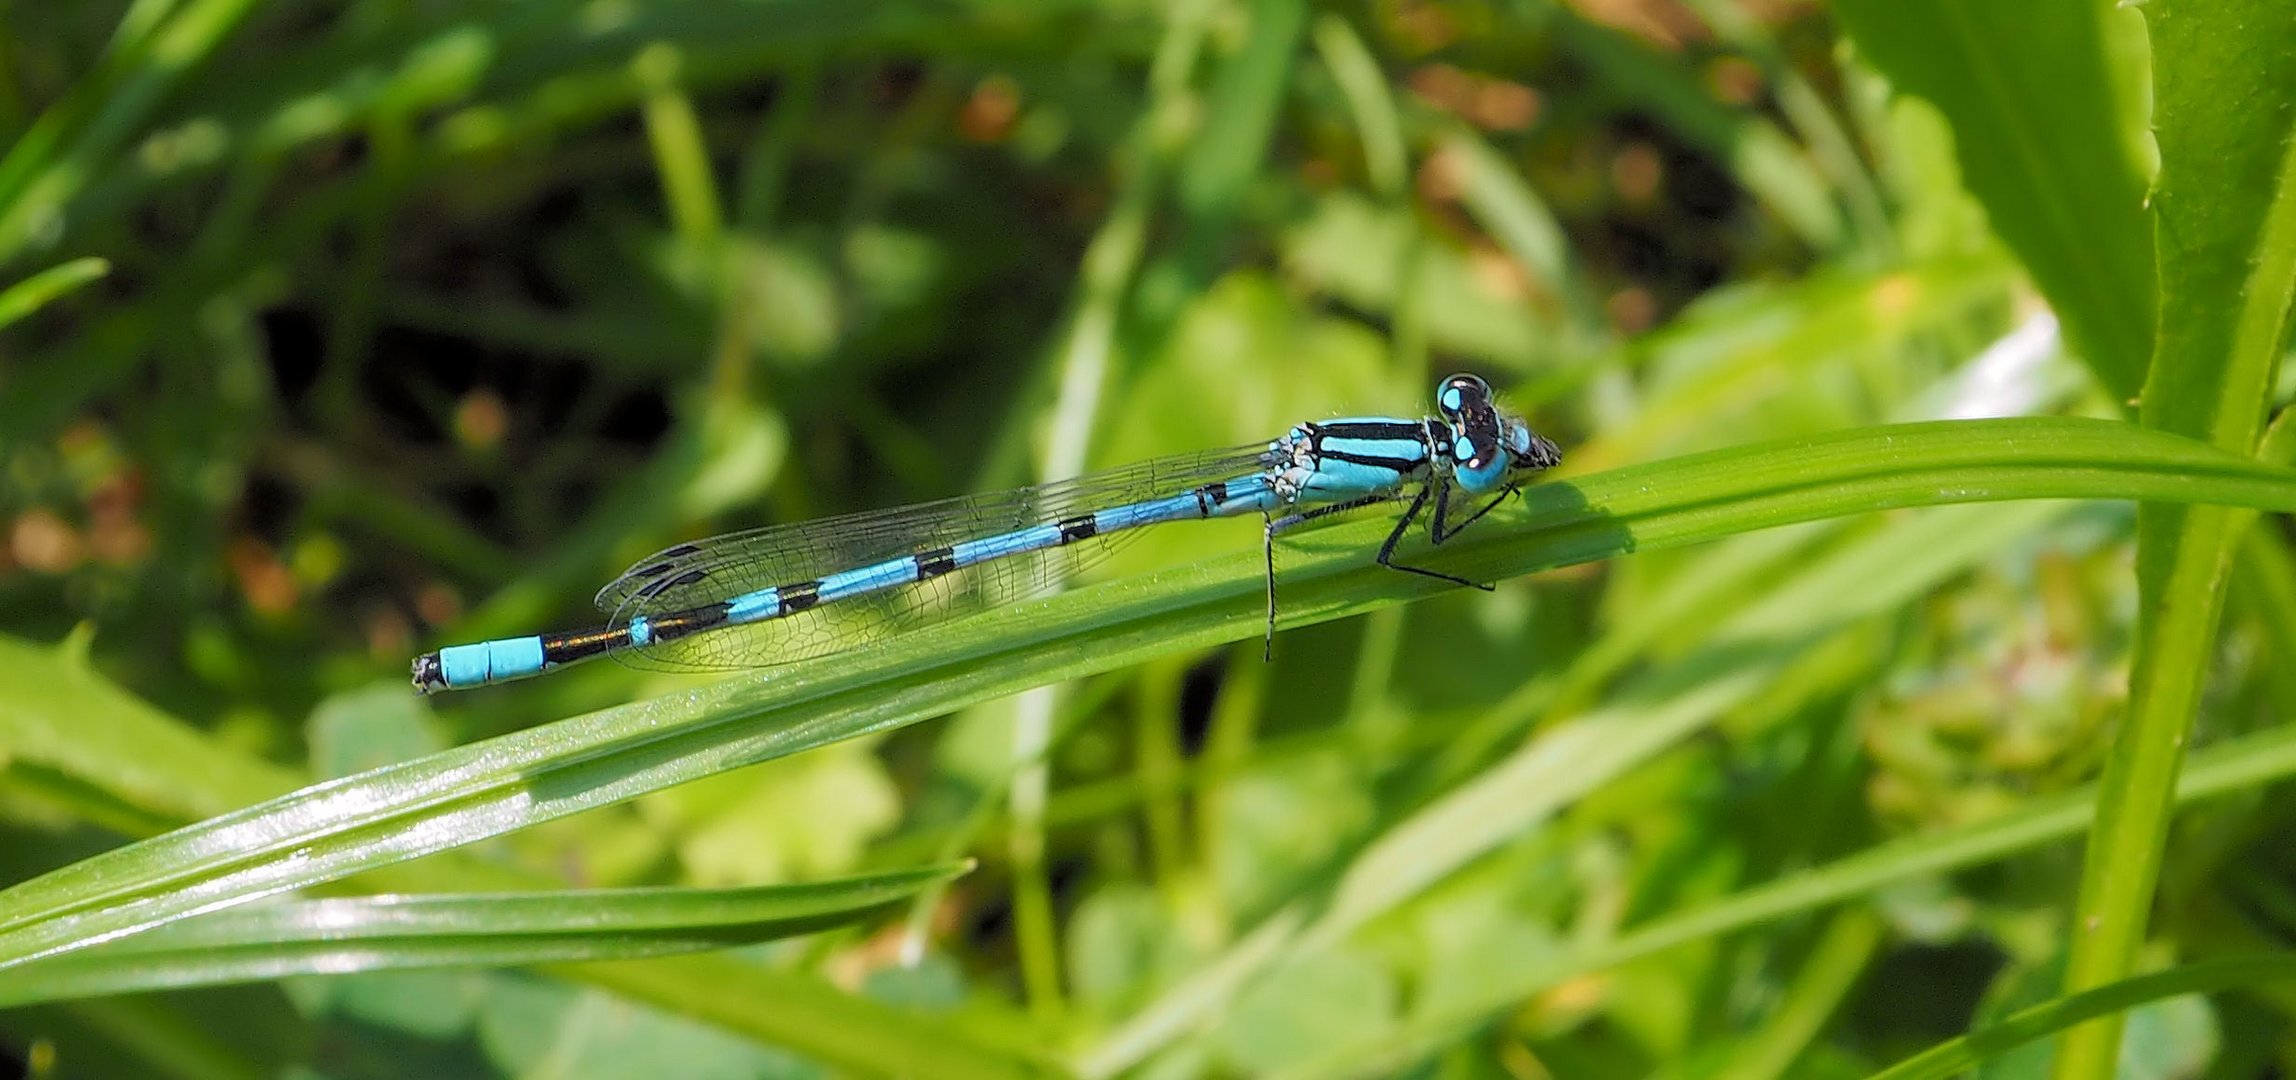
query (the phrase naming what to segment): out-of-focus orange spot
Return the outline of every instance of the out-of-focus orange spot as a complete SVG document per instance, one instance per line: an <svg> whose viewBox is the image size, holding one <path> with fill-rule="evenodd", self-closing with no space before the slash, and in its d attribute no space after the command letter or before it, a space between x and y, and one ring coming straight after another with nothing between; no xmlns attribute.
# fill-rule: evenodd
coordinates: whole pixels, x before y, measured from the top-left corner
<svg viewBox="0 0 2296 1080"><path fill-rule="evenodd" d="M1423 197L1433 202L1452 202L1459 198L1463 190L1463 165L1456 153L1445 148L1429 155L1417 175L1417 187Z"/></svg>
<svg viewBox="0 0 2296 1080"><path fill-rule="evenodd" d="M1017 84L1010 78L1001 74L988 76L979 82L957 113L957 129L962 136L972 141L985 143L1001 141L1009 137L1020 110L1020 93Z"/></svg>
<svg viewBox="0 0 2296 1080"><path fill-rule="evenodd" d="M1537 91L1523 84L1463 71L1449 64L1429 64L1412 71L1405 80L1413 94L1429 105L1488 130L1515 131L1529 128L1538 116L1542 102Z"/></svg>
<svg viewBox="0 0 2296 1080"><path fill-rule="evenodd" d="M509 424L508 410L502 398L491 389L481 388L465 394L458 402L454 416L454 426L457 439L467 449L475 451L491 450L499 446L506 434Z"/></svg>
<svg viewBox="0 0 2296 1080"><path fill-rule="evenodd" d="M297 590L292 574L265 544L250 538L241 538L232 542L227 553L227 561L249 605L257 611L267 615L280 615L292 610L297 601Z"/></svg>
<svg viewBox="0 0 2296 1080"><path fill-rule="evenodd" d="M1330 160L1320 157L1311 157L1301 163L1300 172L1302 180L1312 187L1319 189L1328 189L1335 186L1339 179L1339 170Z"/></svg>
<svg viewBox="0 0 2296 1080"><path fill-rule="evenodd" d="M96 560L115 566L131 566L145 561L152 549L152 535L138 514L146 495L143 475L133 468L121 468L114 471L88 496L88 545Z"/></svg>
<svg viewBox="0 0 2296 1080"><path fill-rule="evenodd" d="M426 624L434 626L446 625L459 617L463 607L459 595L449 587L433 583L420 589L415 598L416 612Z"/></svg>
<svg viewBox="0 0 2296 1080"><path fill-rule="evenodd" d="M88 534L88 547L98 561L115 567L130 567L146 562L152 547L152 536L149 529L138 519L125 515L101 514L92 521Z"/></svg>
<svg viewBox="0 0 2296 1080"><path fill-rule="evenodd" d="M1763 94L1765 87L1763 71L1756 65L1743 57L1721 57L1710 63L1706 72L1709 87L1716 98L1731 105L1747 106L1752 104Z"/></svg>
<svg viewBox="0 0 2296 1080"><path fill-rule="evenodd" d="M10 554L15 562L33 571L51 574L63 574L77 567L84 560L84 544L78 532L58 515L46 509L33 509L19 515L13 524L10 535Z"/></svg>
<svg viewBox="0 0 2296 1080"><path fill-rule="evenodd" d="M1403 0L1395 5L1389 24L1414 52L1423 54L1445 47L1458 39L1460 32L1457 20L1444 6L1422 0Z"/></svg>
<svg viewBox="0 0 2296 1080"><path fill-rule="evenodd" d="M1533 284L1521 266L1505 253L1489 247L1476 247L1467 252L1468 265L1473 278L1484 291L1495 298L1515 302L1528 302L1534 291Z"/></svg>
<svg viewBox="0 0 2296 1080"><path fill-rule="evenodd" d="M1636 334L1648 329L1654 324L1656 317L1656 302L1649 292L1639 287L1629 287L1612 294L1606 302L1606 310L1613 322L1625 334Z"/></svg>
<svg viewBox="0 0 2296 1080"><path fill-rule="evenodd" d="M1485 81L1476 90L1472 119L1484 128L1497 131L1519 131L1530 128L1540 112L1541 99L1536 90L1521 84L1494 79Z"/></svg>
<svg viewBox="0 0 2296 1080"><path fill-rule="evenodd" d="M109 473L88 495L88 505L92 513L131 513L144 503L148 491L143 472L123 465Z"/></svg>
<svg viewBox="0 0 2296 1080"><path fill-rule="evenodd" d="M1663 176L1663 163L1657 151L1646 143L1634 142L1621 147L1611 163L1611 175L1614 188L1623 202L1633 206L1646 206L1655 199Z"/></svg>
<svg viewBox="0 0 2296 1080"><path fill-rule="evenodd" d="M1457 68L1447 64L1432 64L1413 70L1405 81L1412 92L1430 105L1454 113L1463 113L1471 109L1475 92L1475 83L1472 77Z"/></svg>
<svg viewBox="0 0 2296 1080"><path fill-rule="evenodd" d="M1706 26L1697 16L1673 0L1571 0L1570 5L1588 19L1641 38L1668 51L1679 51L1686 42L1704 40L1709 37Z"/></svg>

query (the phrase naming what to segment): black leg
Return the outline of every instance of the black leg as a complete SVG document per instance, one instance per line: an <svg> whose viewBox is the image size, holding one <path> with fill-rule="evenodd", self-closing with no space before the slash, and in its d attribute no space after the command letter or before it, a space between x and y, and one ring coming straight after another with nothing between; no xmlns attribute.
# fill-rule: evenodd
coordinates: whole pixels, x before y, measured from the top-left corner
<svg viewBox="0 0 2296 1080"><path fill-rule="evenodd" d="M1276 613L1276 584L1273 560L1273 543L1276 531L1275 520L1263 513L1264 532L1263 537L1263 547L1265 563L1266 625L1263 647L1263 663L1272 663L1272 652Z"/></svg>
<svg viewBox="0 0 2296 1080"><path fill-rule="evenodd" d="M1488 513L1511 496L1518 496L1522 493L1519 486L1510 484L1485 503L1466 519L1454 525L1447 525L1444 503L1439 502L1437 514L1432 523L1431 536L1433 543L1440 545Z"/></svg>
<svg viewBox="0 0 2296 1080"><path fill-rule="evenodd" d="M1272 662L1272 646L1277 613L1276 580L1273 562L1273 542L1277 535L1301 524L1318 518L1362 508L1390 500L1394 496L1372 495L1277 518L1264 518L1263 544L1267 603L1267 615L1263 654L1263 662Z"/></svg>
<svg viewBox="0 0 2296 1080"><path fill-rule="evenodd" d="M1394 500L1396 496L1383 494L1365 496L1339 503L1323 506L1270 521L1268 525L1270 535L1279 534L1306 522L1331 515L1359 509Z"/></svg>
<svg viewBox="0 0 2296 1080"><path fill-rule="evenodd" d="M1380 548L1376 560L1380 565L1387 568L1490 591L1494 586L1427 569L1400 564L1393 561L1394 551L1411 525L1425 508L1431 494L1447 499L1448 490L1447 485L1441 493L1433 491L1434 484L1421 488L1409 507L1401 517Z"/></svg>

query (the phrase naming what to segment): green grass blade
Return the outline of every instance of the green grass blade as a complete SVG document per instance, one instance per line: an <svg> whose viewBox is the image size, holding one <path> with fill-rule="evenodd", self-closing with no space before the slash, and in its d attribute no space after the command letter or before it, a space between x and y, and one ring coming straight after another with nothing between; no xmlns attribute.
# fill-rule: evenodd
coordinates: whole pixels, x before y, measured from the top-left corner
<svg viewBox="0 0 2296 1080"><path fill-rule="evenodd" d="M40 272L0 291L0 328L4 328L32 314L61 296L95 281L110 273L110 263L102 258L86 257L68 261Z"/></svg>
<svg viewBox="0 0 2296 1080"><path fill-rule="evenodd" d="M1207 94L1205 117L1176 176L1177 202L1192 217L1217 221L1230 220L1265 156L1279 107L1288 89L1291 67L1306 25L1306 4L1299 0L1254 0L1240 7L1248 10L1252 31L1240 51L1227 59Z"/></svg>
<svg viewBox="0 0 2296 1080"><path fill-rule="evenodd" d="M2127 979L2025 1009L1997 1024L1940 1044L1873 1075L1872 1080L1930 1080L1963 1075L1985 1061L2040 1038L2096 1017L2119 1014L2144 1003L2186 994L2216 992L2296 979L2296 954L2278 953L2217 960Z"/></svg>
<svg viewBox="0 0 2296 1080"><path fill-rule="evenodd" d="M502 966L637 958L741 945L810 933L879 914L967 868L962 863L804 884L725 889L657 888L335 898L242 906L22 966L0 985L0 1006L317 974L449 966Z"/></svg>
<svg viewBox="0 0 2296 1080"><path fill-rule="evenodd" d="M1836 913L1811 950L1789 991L1756 1033L1735 1047L1727 1064L1712 1073L1716 1080L1760 1080L1788 1075L1795 1062L1804 1056L1862 979L1886 940L1886 926L1879 914L1859 907Z"/></svg>
<svg viewBox="0 0 2296 1080"><path fill-rule="evenodd" d="M1367 178L1372 192L1386 200L1401 197L1407 189L1409 163L1402 130L1387 76L1348 20L1329 12L1317 18L1312 34L1320 56L1344 96L1362 144Z"/></svg>
<svg viewBox="0 0 2296 1080"><path fill-rule="evenodd" d="M1255 551L1093 588L918 632L838 662L778 669L594 713L327 783L77 863L0 893L0 967L91 944L200 912L450 848L752 763L899 726L1038 685L1115 669L1174 652L1257 636L1263 616L1260 560ZM2296 509L2296 472L2234 457L2189 440L2107 421L2038 418L1886 426L1703 453L1535 488L1438 553L1405 552L1428 565L1488 579L1807 520L1895 507L2033 498L2210 500L2279 510ZM1294 626L1358 614L1440 591L1423 577L1383 571L1367 555L1387 525L1365 520L1302 536L1282 560L1284 624Z"/></svg>
<svg viewBox="0 0 2296 1080"><path fill-rule="evenodd" d="M2161 289L2161 325L2141 410L2146 425L2200 438L2236 454L2254 452L2296 298L2296 87L2287 79L2285 58L2296 50L2296 24L2282 4L2188 5L2172 2L2145 9L2153 30L2162 172L2154 200ZM2073 992L2120 980L2133 971L2145 937L2167 838L2169 797L2213 658L2231 552L2251 517L2225 508L2141 507L2138 534L2139 618L2127 716L2107 764L2099 817L2086 857L2064 985ZM2120 1050L2118 1017L2074 1030L2055 1063L2055 1075L2070 1080L2113 1076Z"/></svg>
<svg viewBox="0 0 2296 1080"><path fill-rule="evenodd" d="M1567 343L1572 349L1591 350L1608 343L1612 334L1560 219L1507 158L1471 131L1453 127L1438 138L1437 153L1458 165L1461 205L1475 216L1486 232L1522 267L1558 294L1568 326L1577 339Z"/></svg>
<svg viewBox="0 0 2296 1080"><path fill-rule="evenodd" d="M0 264L15 258L40 229L53 225L58 214L95 179L116 149L131 137L174 88L226 40L256 5L255 0L190 0L147 37L121 39L114 64L99 69L59 107L36 122L33 131L0 159Z"/></svg>

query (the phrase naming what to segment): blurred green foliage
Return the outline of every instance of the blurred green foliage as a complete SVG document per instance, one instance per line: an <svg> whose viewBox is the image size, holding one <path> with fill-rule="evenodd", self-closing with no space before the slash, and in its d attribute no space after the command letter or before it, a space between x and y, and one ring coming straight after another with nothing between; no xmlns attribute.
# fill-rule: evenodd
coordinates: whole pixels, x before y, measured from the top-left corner
<svg viewBox="0 0 2296 1080"><path fill-rule="evenodd" d="M2296 924L2283 779L2296 760L2296 563L2284 528L2296 431L2273 424L2296 265L2296 19L2269 4L1685 0L900 0L866 5L797 0L137 0L0 9L0 884L0 1051L34 1075L271 1075L1831 1077L1981 1064L1986 1076L2251 1076L2296 1067L2283 949ZM1566 469L1451 549L1497 591L1440 593L1363 567L1377 522L1305 534L1279 551L1288 628L1261 663L1254 522L1159 529L1066 596L849 656L712 683L597 664L436 702L407 694L407 658L439 644L595 621L587 596L629 560L684 537L940 497L1269 436L1303 417L1420 410L1435 377L1477 370L1566 449ZM1911 429L1884 424L2021 415L2103 417ZM2126 1026L2011 1046L2132 1005ZM2236 508L2031 500L2139 494Z"/></svg>

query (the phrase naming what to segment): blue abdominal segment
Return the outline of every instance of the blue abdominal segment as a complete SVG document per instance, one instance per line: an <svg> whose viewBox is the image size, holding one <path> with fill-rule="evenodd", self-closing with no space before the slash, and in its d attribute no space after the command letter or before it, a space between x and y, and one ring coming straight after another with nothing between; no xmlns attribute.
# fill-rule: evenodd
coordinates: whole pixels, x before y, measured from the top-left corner
<svg viewBox="0 0 2296 1080"><path fill-rule="evenodd" d="M728 603L727 622L739 624L774 618L780 615L782 607L778 588L769 587L735 597Z"/></svg>
<svg viewBox="0 0 2296 1080"><path fill-rule="evenodd" d="M1169 498L1108 509L1091 516L1093 535L1110 533L1151 524L1206 517L1210 504L1195 491Z"/></svg>
<svg viewBox="0 0 2296 1080"><path fill-rule="evenodd" d="M544 651L541 636L530 635L524 637L491 641L442 649L437 655L438 666L446 688L459 689L538 674L544 668Z"/></svg>
<svg viewBox="0 0 2296 1080"><path fill-rule="evenodd" d="M818 587L819 602L827 603L918 581L918 562L912 555L821 578Z"/></svg>
<svg viewBox="0 0 2296 1080"><path fill-rule="evenodd" d="M995 559L1054 546L1061 542L1061 531L1057 525L1045 525L954 545L952 549L953 560L958 567L969 566Z"/></svg>

